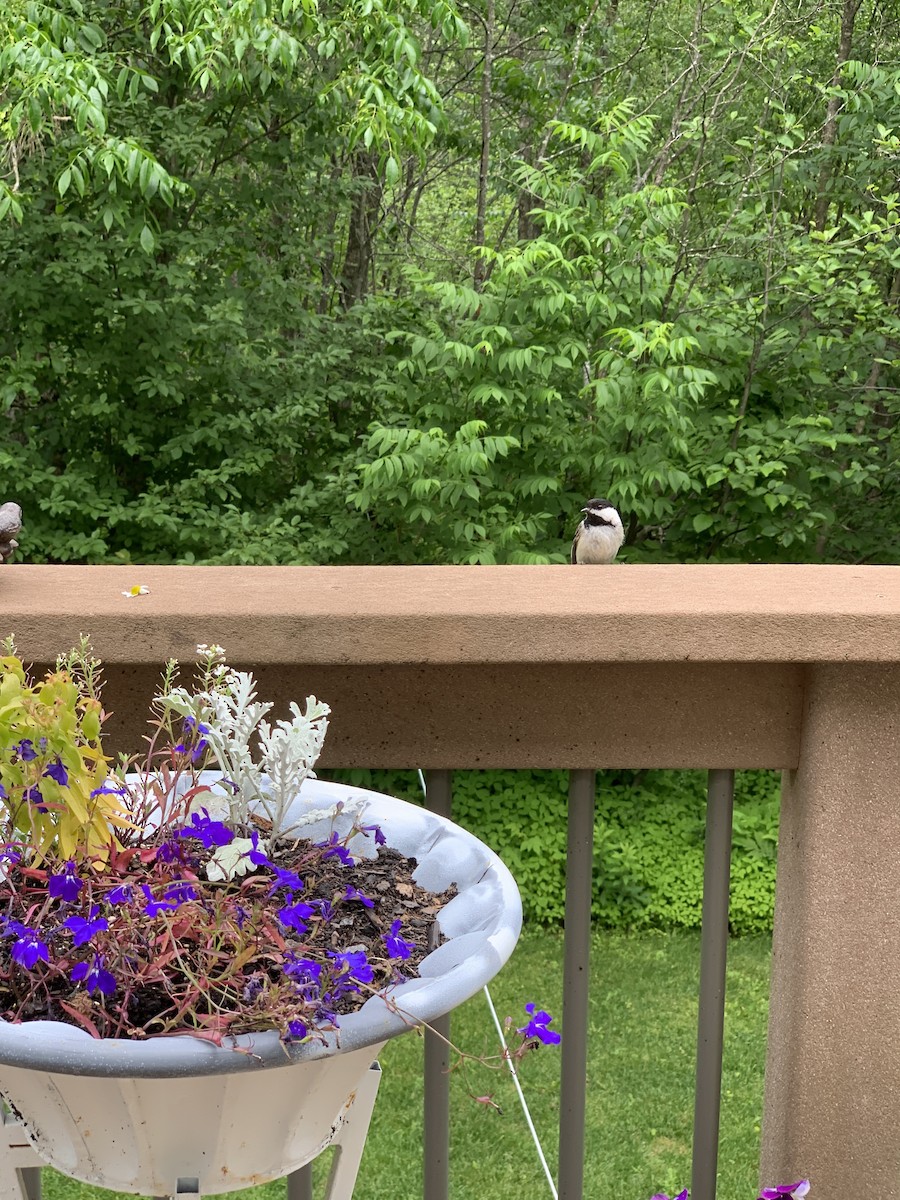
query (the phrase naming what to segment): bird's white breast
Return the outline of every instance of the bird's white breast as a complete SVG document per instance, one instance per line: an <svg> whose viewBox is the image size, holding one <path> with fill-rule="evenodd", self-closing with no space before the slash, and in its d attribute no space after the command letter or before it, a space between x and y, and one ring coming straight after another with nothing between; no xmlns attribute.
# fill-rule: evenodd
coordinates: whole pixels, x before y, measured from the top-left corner
<svg viewBox="0 0 900 1200"><path fill-rule="evenodd" d="M613 562L624 540L624 533L621 523L618 518L615 525L582 526L576 550L576 557L579 564L599 565Z"/></svg>

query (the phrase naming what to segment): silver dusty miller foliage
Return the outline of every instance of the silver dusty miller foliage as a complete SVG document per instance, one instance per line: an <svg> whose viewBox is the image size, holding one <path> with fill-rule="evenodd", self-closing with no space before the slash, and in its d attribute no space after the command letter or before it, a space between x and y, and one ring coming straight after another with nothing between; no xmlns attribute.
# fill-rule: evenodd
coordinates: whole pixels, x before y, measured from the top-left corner
<svg viewBox="0 0 900 1200"><path fill-rule="evenodd" d="M247 824L251 811L261 811L272 824L272 838L284 837L300 826L333 814L329 811L306 813L298 820L290 821L287 814L305 779L314 776L313 768L321 752L327 730L330 708L312 696L307 698L303 712L295 702L290 705L291 719L271 723L264 719L274 705L257 700L255 678L250 674L227 667L221 647L201 645L197 647L202 667L200 686L195 692L166 682L155 700L156 707L196 722L208 751L222 775L222 792L216 799L232 821ZM250 742L255 739L257 752L254 757Z"/></svg>

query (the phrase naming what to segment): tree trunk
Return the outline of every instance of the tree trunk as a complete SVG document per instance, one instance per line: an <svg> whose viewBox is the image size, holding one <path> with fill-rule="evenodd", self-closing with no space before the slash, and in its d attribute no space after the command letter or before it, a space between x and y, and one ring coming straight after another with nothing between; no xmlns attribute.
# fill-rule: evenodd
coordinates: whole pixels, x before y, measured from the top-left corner
<svg viewBox="0 0 900 1200"><path fill-rule="evenodd" d="M342 308L348 309L365 298L368 293L374 262L374 240L382 194L382 188L377 175L377 165L374 155L364 151L357 156L354 167L355 189L349 220L346 251L340 281L340 297Z"/></svg>
<svg viewBox="0 0 900 1200"><path fill-rule="evenodd" d="M818 180L814 219L814 228L820 232L825 228L831 196L829 186L832 176L832 150L836 140L838 115L841 105L840 99L833 95L828 100L825 120L822 131L822 161ZM850 57L856 16L861 5L861 0L844 0L835 69L831 81L832 90L840 86L842 68Z"/></svg>
<svg viewBox="0 0 900 1200"><path fill-rule="evenodd" d="M334 274L336 243L335 234L339 212L339 205L335 199L325 221L325 235L327 248L322 263L322 284L316 311L322 316L328 312L333 301L335 285ZM333 153L330 177L330 193L334 195L341 173L341 163Z"/></svg>
<svg viewBox="0 0 900 1200"><path fill-rule="evenodd" d="M494 44L495 10L495 0L487 0L484 28L484 50L480 94L481 151L480 155L474 239L475 247L483 247L485 243L485 225L490 163L492 81L492 71ZM473 284L476 291L482 290L486 271L486 261L480 253L475 264Z"/></svg>

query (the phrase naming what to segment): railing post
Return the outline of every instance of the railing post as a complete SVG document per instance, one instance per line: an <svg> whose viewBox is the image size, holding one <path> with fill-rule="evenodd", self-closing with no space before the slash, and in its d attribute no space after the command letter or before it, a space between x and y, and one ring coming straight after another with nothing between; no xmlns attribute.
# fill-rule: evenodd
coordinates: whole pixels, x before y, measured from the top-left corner
<svg viewBox="0 0 900 1200"><path fill-rule="evenodd" d="M704 866L695 1103L692 1164L691 1200L715 1200L717 1168L723 1046L729 902L730 865L733 815L734 770L719 769L709 771Z"/></svg>
<svg viewBox="0 0 900 1200"><path fill-rule="evenodd" d="M449 1058L450 1016L448 1014L431 1022L432 1028L425 1031L424 1050L424 1167L423 1184L425 1200L449 1200ZM437 815L451 818L452 774L450 770L427 770L426 775L426 807Z"/></svg>
<svg viewBox="0 0 900 1200"><path fill-rule="evenodd" d="M563 994L562 1043L558 1185L559 1200L581 1200L583 1192L586 1096L586 1078L593 851L593 831L596 773L592 768L570 771L569 781Z"/></svg>

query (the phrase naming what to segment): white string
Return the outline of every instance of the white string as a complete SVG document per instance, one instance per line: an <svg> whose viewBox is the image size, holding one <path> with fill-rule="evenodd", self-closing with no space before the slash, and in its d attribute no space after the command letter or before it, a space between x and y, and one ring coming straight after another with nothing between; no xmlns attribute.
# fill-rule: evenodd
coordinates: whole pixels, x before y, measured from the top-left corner
<svg viewBox="0 0 900 1200"><path fill-rule="evenodd" d="M509 1055L505 1053L504 1057L512 1077L524 1114L529 1129L554 1200L558 1200L558 1193L541 1146L519 1079L514 1063ZM502 1046L506 1048L506 1040L488 989L486 984L483 990Z"/></svg>
<svg viewBox="0 0 900 1200"><path fill-rule="evenodd" d="M503 1054L513 1080L519 1100L541 1164L554 1200L558 1200L558 1192L548 1165L524 1095L514 1063L508 1053ZM487 985L485 985L483 990L502 1048L506 1051L506 1040ZM427 799L427 790L423 770L417 768L420 785L423 795Z"/></svg>

